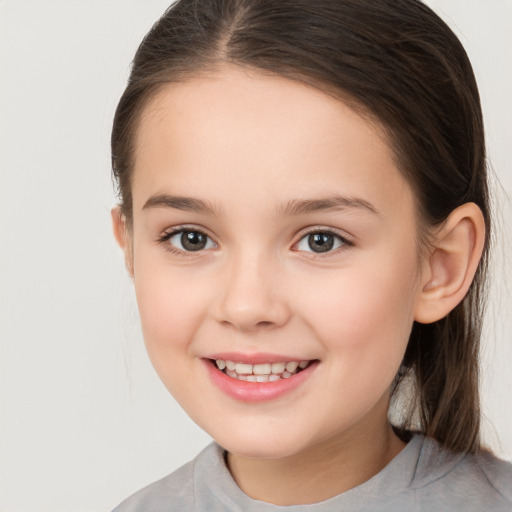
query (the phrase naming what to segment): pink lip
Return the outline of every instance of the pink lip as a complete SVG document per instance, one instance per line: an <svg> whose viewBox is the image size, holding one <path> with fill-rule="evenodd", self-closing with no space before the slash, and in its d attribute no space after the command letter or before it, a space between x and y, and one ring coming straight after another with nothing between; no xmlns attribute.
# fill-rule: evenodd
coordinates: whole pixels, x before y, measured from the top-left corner
<svg viewBox="0 0 512 512"><path fill-rule="evenodd" d="M299 362L305 360L305 359L299 357L276 354L266 353L247 354L230 352L223 352L204 356L208 359L217 360L217 359L228 360L239 363L252 364L259 364L279 362L286 362L295 361Z"/></svg>
<svg viewBox="0 0 512 512"><path fill-rule="evenodd" d="M318 366L319 361L314 361L305 369L286 379L282 379L271 382L257 383L239 380L228 376L221 371L208 359L203 359L212 382L223 392L227 395L236 400L244 402L261 402L274 400L292 391L303 384L311 375ZM255 360L251 357L242 361L238 359L228 359L243 363ZM272 362L297 361L297 359L287 359L278 360L272 358ZM224 359L224 357L219 357L216 359ZM263 361L270 362L268 358Z"/></svg>

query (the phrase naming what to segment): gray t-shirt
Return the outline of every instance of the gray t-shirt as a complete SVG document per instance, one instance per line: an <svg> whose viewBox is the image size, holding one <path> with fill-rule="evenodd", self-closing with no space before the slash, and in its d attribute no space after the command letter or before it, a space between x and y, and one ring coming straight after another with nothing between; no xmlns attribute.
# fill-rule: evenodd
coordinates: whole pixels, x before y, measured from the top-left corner
<svg viewBox="0 0 512 512"><path fill-rule="evenodd" d="M347 512L421 512L461 511L466 512L512 512L512 464L503 461L486 452L475 455L455 455L441 448L434 440L415 434L408 444L383 470L366 482L348 491L322 502L308 505L278 506L255 500L247 496L233 480L225 464L223 449L213 442L193 460L170 475L152 484L133 495L116 508L113 512L225 512L330 512L334 511Z"/></svg>

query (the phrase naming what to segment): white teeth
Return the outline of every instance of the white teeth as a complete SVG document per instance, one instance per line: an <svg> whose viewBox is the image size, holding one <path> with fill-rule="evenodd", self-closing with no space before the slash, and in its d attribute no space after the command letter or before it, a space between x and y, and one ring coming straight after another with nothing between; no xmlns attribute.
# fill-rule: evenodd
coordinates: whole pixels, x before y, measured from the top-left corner
<svg viewBox="0 0 512 512"><path fill-rule="evenodd" d="M287 363L281 362L279 363L273 363L271 366L271 370L272 374L280 374L285 370L286 364Z"/></svg>
<svg viewBox="0 0 512 512"><path fill-rule="evenodd" d="M236 363L234 370L239 374L244 374L248 375L253 373L253 365L250 364Z"/></svg>
<svg viewBox="0 0 512 512"><path fill-rule="evenodd" d="M282 362L257 364L239 363L229 360L216 359L215 363L218 369L222 371L231 378L251 382L274 382L282 378L286 379L291 377L301 369L305 369L309 364L309 360Z"/></svg>
<svg viewBox="0 0 512 512"><path fill-rule="evenodd" d="M290 362L286 363L286 370L291 373L293 373L297 368L299 364L298 362Z"/></svg>
<svg viewBox="0 0 512 512"><path fill-rule="evenodd" d="M272 369L272 365L270 364L254 364L252 373L256 375L267 375L271 373Z"/></svg>

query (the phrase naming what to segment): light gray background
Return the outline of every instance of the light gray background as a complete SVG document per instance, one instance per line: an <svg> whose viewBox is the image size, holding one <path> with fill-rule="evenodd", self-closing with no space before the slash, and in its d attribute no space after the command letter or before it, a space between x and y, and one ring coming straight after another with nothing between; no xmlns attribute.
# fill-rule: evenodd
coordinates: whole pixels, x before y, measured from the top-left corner
<svg viewBox="0 0 512 512"><path fill-rule="evenodd" d="M109 174L109 133L113 112L128 75L129 63L141 38L167 6L169 0L0 0L0 155L1 171L0 194L0 332L1 336L0 383L1 426L0 437L0 511L5 512L108 511L123 498L144 485L164 475L194 456L209 440L179 408L159 382L147 360L139 332L131 284L125 274L120 253L111 237L109 211L115 201ZM429 2L459 34L473 62L480 85L484 108L490 157L502 188L496 184L502 237L497 248L484 358L484 406L487 440L500 455L512 459L512 300L506 282L511 280L510 239L512 179L512 101L512 0L433 0Z"/></svg>

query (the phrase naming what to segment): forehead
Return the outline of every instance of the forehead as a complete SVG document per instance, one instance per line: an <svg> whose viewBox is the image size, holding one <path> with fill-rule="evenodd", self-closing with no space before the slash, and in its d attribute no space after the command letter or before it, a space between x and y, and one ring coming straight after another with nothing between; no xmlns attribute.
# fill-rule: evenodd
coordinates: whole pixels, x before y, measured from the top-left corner
<svg viewBox="0 0 512 512"><path fill-rule="evenodd" d="M397 168L383 129L376 123L364 118L343 102L311 86L284 78L233 67L226 67L212 74L166 85L149 102L142 115L136 136L133 184L134 210L141 208L148 195L162 193L193 195L222 203L228 198L232 203L247 204L253 201L285 201L287 193L293 199L311 195L341 194L345 196L364 196L366 201L381 203L391 196L410 196L411 192Z"/></svg>

